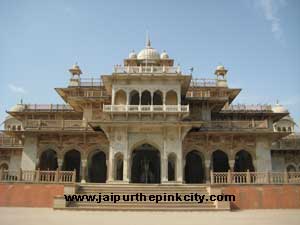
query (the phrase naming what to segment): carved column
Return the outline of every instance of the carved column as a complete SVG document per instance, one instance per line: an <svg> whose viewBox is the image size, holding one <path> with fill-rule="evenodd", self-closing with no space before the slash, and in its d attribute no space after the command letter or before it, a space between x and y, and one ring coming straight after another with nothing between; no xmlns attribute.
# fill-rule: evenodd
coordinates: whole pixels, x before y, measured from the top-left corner
<svg viewBox="0 0 300 225"><path fill-rule="evenodd" d="M163 183L168 181L167 174L168 167L167 164L167 157L163 155L162 154L161 161L161 182Z"/></svg>
<svg viewBox="0 0 300 225"><path fill-rule="evenodd" d="M63 168L63 159L62 158L58 158L57 161L58 165L58 169L61 170L63 170L62 166Z"/></svg>
<svg viewBox="0 0 300 225"><path fill-rule="evenodd" d="M128 91L126 91L126 105L129 105L130 101L129 103L130 99L130 92Z"/></svg>
<svg viewBox="0 0 300 225"><path fill-rule="evenodd" d="M109 159L107 160L108 166L108 180L106 181L111 182L115 181L114 180L114 173L113 168L114 170L113 163L113 148L114 147L110 146L109 151Z"/></svg>
<svg viewBox="0 0 300 225"><path fill-rule="evenodd" d="M229 163L230 171L232 171L233 173L234 169L235 160L229 160Z"/></svg>
<svg viewBox="0 0 300 225"><path fill-rule="evenodd" d="M123 182L128 183L129 183L129 175L128 177L129 172L128 174L129 168L128 169L129 165L128 158L129 160L129 158L125 156L123 159Z"/></svg>
<svg viewBox="0 0 300 225"><path fill-rule="evenodd" d="M206 159L205 162L205 181L206 183L210 183L210 168L211 160L210 159Z"/></svg>
<svg viewBox="0 0 300 225"><path fill-rule="evenodd" d="M86 183L86 171L87 163L87 159L82 159L81 162L81 183Z"/></svg>

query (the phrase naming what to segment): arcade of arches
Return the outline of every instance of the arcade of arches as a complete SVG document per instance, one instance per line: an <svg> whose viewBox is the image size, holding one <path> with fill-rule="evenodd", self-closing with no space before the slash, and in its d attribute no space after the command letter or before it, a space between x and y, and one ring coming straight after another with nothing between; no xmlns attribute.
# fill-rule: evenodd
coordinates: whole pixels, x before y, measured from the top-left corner
<svg viewBox="0 0 300 225"><path fill-rule="evenodd" d="M179 104L178 93L173 90L170 90L165 93L159 90L157 90L151 93L150 91L146 90L145 90L140 93L136 90L133 90L128 93L127 93L123 90L118 90L115 94L114 100L114 104L117 105L164 105L162 104L171 105L175 105Z"/></svg>
<svg viewBox="0 0 300 225"><path fill-rule="evenodd" d="M183 178L185 183L205 183L209 178L209 171L212 170L215 172L227 172L230 168L236 172L254 171L253 159L250 153L245 150L238 151L235 155L234 166L230 165L227 153L221 150L215 150L211 155L210 164L208 168L204 156L200 151L194 149L185 154L183 162ZM108 179L108 167L107 163L109 162L107 155L104 151L98 150L91 152L87 158L86 169L83 165L80 151L73 149L68 151L64 154L63 161L61 165L61 170L71 171L76 170L77 183L82 179L88 182L101 183L106 183ZM143 144L132 150L129 164L130 177L129 182L134 183L161 183L162 166L161 161L161 155L160 151L150 144ZM57 154L55 150L51 149L47 149L40 154L39 167L42 170L55 170L59 167ZM167 157L166 174L168 182L176 182L177 176L177 162L178 156L174 153L170 153ZM124 157L122 153L118 153L114 155L113 172L113 180L120 181L124 180Z"/></svg>

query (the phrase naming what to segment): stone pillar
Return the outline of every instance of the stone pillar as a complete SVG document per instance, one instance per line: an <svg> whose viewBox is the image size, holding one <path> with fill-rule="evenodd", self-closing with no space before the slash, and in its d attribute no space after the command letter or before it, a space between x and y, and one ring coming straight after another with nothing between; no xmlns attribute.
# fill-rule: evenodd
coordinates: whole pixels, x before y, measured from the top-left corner
<svg viewBox="0 0 300 225"><path fill-rule="evenodd" d="M180 91L175 92L177 93L178 103L178 105L181 105L181 96Z"/></svg>
<svg viewBox="0 0 300 225"><path fill-rule="evenodd" d="M81 162L81 183L86 183L86 171L87 163L87 159L82 159Z"/></svg>
<svg viewBox="0 0 300 225"><path fill-rule="evenodd" d="M231 172L235 172L234 171L235 160L229 160L229 167L231 168L229 168Z"/></svg>
<svg viewBox="0 0 300 225"><path fill-rule="evenodd" d="M166 103L166 94L167 93L163 92L163 105L167 104Z"/></svg>
<svg viewBox="0 0 300 225"><path fill-rule="evenodd" d="M271 148L269 139L265 137L257 137L256 142L256 171L259 172L263 172L272 171L271 156L271 152L270 148Z"/></svg>
<svg viewBox="0 0 300 225"><path fill-rule="evenodd" d="M164 155L162 155L161 158L161 183L162 183L168 182L167 171L168 169L167 162L168 164L167 160L168 160L166 156Z"/></svg>
<svg viewBox="0 0 300 225"><path fill-rule="evenodd" d="M35 170L36 168L36 163L38 147L37 146L38 142L38 138L36 136L32 135L27 135L25 136L24 147L22 152L21 165L21 169L24 170Z"/></svg>
<svg viewBox="0 0 300 225"><path fill-rule="evenodd" d="M58 169L61 170L63 170L62 166L63 168L63 159L62 158L58 158L57 161L58 165Z"/></svg>
<svg viewBox="0 0 300 225"><path fill-rule="evenodd" d="M210 159L206 159L205 162L205 181L206 183L210 183L210 168L211 160Z"/></svg>
<svg viewBox="0 0 300 225"><path fill-rule="evenodd" d="M112 92L112 105L116 104L115 103L115 91L113 87Z"/></svg>
<svg viewBox="0 0 300 225"><path fill-rule="evenodd" d="M129 168L130 168L129 164L129 160L130 158L126 156L124 156L123 159L123 182L125 183L129 183Z"/></svg>
<svg viewBox="0 0 300 225"><path fill-rule="evenodd" d="M130 101L129 103L130 99L130 92L127 91L126 94L126 105L129 105Z"/></svg>
<svg viewBox="0 0 300 225"><path fill-rule="evenodd" d="M153 105L153 95L154 95L152 91L151 93L151 105Z"/></svg>
<svg viewBox="0 0 300 225"><path fill-rule="evenodd" d="M110 146L109 151L109 159L107 160L108 166L108 180L106 181L111 182L115 181L114 180L114 173L113 168L114 170L113 163L114 162L113 155L113 148L114 147Z"/></svg>
<svg viewBox="0 0 300 225"><path fill-rule="evenodd" d="M182 152L179 156L178 154L177 161L176 170L177 168L176 174L177 178L176 176L176 181L179 183L184 183L183 176L183 174L184 170L183 172L185 165L185 159L182 158Z"/></svg>

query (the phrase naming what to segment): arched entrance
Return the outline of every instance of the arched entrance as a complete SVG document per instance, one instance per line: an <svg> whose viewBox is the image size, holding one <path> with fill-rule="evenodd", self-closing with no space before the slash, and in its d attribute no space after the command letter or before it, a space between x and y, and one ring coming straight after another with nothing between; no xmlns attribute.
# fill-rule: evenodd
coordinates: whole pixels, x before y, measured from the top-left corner
<svg viewBox="0 0 300 225"><path fill-rule="evenodd" d="M229 169L228 157L226 153L220 150L215 150L212 155L213 167L213 171L216 172L227 172Z"/></svg>
<svg viewBox="0 0 300 225"><path fill-rule="evenodd" d="M246 172L248 169L251 172L255 171L254 170L253 161L252 163L252 158L251 154L244 150L242 150L237 153L236 154L235 158L234 171L237 172Z"/></svg>
<svg viewBox="0 0 300 225"><path fill-rule="evenodd" d="M68 151L64 156L63 169L63 170L68 171L74 171L72 170L76 169L76 181L79 182L80 180L80 170L81 160L81 156L79 151L73 149L73 150Z"/></svg>
<svg viewBox="0 0 300 225"><path fill-rule="evenodd" d="M118 105L126 105L127 96L126 95L125 91L121 90L120 90L116 92L115 97L115 104Z"/></svg>
<svg viewBox="0 0 300 225"><path fill-rule="evenodd" d="M106 157L105 153L102 151L98 151L91 155L89 162L90 162L89 164L88 173L89 181L95 183L105 183L107 178L107 174Z"/></svg>
<svg viewBox="0 0 300 225"><path fill-rule="evenodd" d="M151 94L150 92L146 90L147 91L143 91L141 97L141 105L151 105Z"/></svg>
<svg viewBox="0 0 300 225"><path fill-rule="evenodd" d="M0 170L8 170L9 167L7 163L2 163L0 166Z"/></svg>
<svg viewBox="0 0 300 225"><path fill-rule="evenodd" d="M163 100L163 95L161 91L158 90L154 92L153 97L153 105L163 105L163 101L162 98Z"/></svg>
<svg viewBox="0 0 300 225"><path fill-rule="evenodd" d="M132 155L131 177L131 182L134 183L160 183L161 178L160 173L161 168L160 167L160 152L155 148L151 145L147 144L144 144L133 150Z"/></svg>
<svg viewBox="0 0 300 225"><path fill-rule="evenodd" d="M195 150L193 150L188 153L185 158L186 161L185 166L185 182L188 183L203 183L204 181L204 169L202 161L202 159L199 152Z"/></svg>
<svg viewBox="0 0 300 225"><path fill-rule="evenodd" d="M49 149L45 151L41 154L39 161L39 166L40 170L56 170L58 167L57 158L57 154L54 150L50 149Z"/></svg>
<svg viewBox="0 0 300 225"><path fill-rule="evenodd" d="M129 104L132 105L139 105L140 103L140 99L139 92L138 92L135 90L134 90L130 92Z"/></svg>

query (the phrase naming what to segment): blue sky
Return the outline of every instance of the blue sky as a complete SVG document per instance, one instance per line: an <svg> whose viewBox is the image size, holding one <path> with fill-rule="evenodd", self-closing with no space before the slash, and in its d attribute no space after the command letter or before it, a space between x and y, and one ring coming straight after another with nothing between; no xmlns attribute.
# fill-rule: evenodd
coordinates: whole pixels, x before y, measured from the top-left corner
<svg viewBox="0 0 300 225"><path fill-rule="evenodd" d="M260 104L279 102L288 108L297 123L300 123L300 0L251 0L167 1L160 0L144 1L70 1L30 1L0 0L0 117L2 121L5 116L5 111L23 98L24 103L63 103L53 88L66 86L70 76L67 70L77 61L84 72L83 77L97 76L110 73L114 64L121 64L131 50L139 51L145 44L145 34L148 29L153 46L160 51L165 50L185 71L194 66L194 76L212 78L215 67L221 62L229 69L228 76L229 86L244 89L234 103Z"/></svg>

